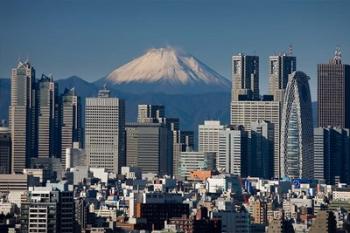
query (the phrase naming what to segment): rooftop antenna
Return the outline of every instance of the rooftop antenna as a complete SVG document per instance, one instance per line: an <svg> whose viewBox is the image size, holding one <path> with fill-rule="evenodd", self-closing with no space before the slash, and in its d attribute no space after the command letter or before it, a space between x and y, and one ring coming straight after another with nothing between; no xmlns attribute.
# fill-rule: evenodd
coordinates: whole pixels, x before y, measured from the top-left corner
<svg viewBox="0 0 350 233"><path fill-rule="evenodd" d="M333 62L336 64L341 64L342 55L341 51L340 46L337 46L335 51L334 53Z"/></svg>
<svg viewBox="0 0 350 233"><path fill-rule="evenodd" d="M293 46L291 43L288 48L288 54L287 52L288 56L292 56L293 54Z"/></svg>

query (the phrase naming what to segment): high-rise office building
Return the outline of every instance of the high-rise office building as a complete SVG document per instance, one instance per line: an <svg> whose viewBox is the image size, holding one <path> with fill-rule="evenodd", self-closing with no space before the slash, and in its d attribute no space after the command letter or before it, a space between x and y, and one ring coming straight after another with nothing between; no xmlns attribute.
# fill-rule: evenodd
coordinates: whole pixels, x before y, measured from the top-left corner
<svg viewBox="0 0 350 233"><path fill-rule="evenodd" d="M152 173L163 175L172 173L172 154L170 149L169 151L169 147L172 148L172 142L168 143L169 135L169 131L166 125L159 123L127 123L125 129L126 127L126 148L127 166L134 167L139 167L145 173L149 172Z"/></svg>
<svg viewBox="0 0 350 233"><path fill-rule="evenodd" d="M241 176L247 176L248 154L248 139L247 134L243 126L230 126L227 128L219 131L219 141L217 159L217 166L218 170L224 170L228 173Z"/></svg>
<svg viewBox="0 0 350 233"><path fill-rule="evenodd" d="M250 149L249 160L248 175L267 179L271 179L273 176L273 162L274 140L274 125L267 121L260 120L251 123L251 129L249 133L249 145Z"/></svg>
<svg viewBox="0 0 350 233"><path fill-rule="evenodd" d="M165 117L165 107L162 105L154 105L140 104L142 105L138 105L138 113L137 122L140 123L160 123L160 119L164 117Z"/></svg>
<svg viewBox="0 0 350 233"><path fill-rule="evenodd" d="M181 152L189 151L193 151L194 147L194 135L193 131L187 131L175 130L177 131L172 131L173 133L173 175L177 175L179 174L180 160L180 156Z"/></svg>
<svg viewBox="0 0 350 233"><path fill-rule="evenodd" d="M23 63L19 62L16 68L12 69L11 80L11 104L9 108L9 127L12 139L11 158L12 163L11 171L18 173L23 171L29 164L30 159L34 154L34 139L35 141L34 128L35 124L34 117L35 109L34 105L35 93L35 69L27 62Z"/></svg>
<svg viewBox="0 0 350 233"><path fill-rule="evenodd" d="M298 71L291 73L287 86L283 105L281 129L281 176L308 178L313 178L313 126L312 111L310 91L308 81L309 77L305 73Z"/></svg>
<svg viewBox="0 0 350 233"><path fill-rule="evenodd" d="M344 129L338 128L329 127L325 128L314 128L314 178L325 182L333 185L340 182L346 183L350 183L350 134L349 129Z"/></svg>
<svg viewBox="0 0 350 233"><path fill-rule="evenodd" d="M219 135L220 131L224 130L224 126L222 125L221 125L220 121L204 121L204 125L199 125L198 130L198 150L201 152L211 152L216 153L217 157L219 153Z"/></svg>
<svg viewBox="0 0 350 233"><path fill-rule="evenodd" d="M337 49L334 58L330 60L329 64L318 64L318 89L317 93L318 107L318 127L326 127L330 126L342 128L350 128L350 65L342 64L341 58L341 54L339 49Z"/></svg>
<svg viewBox="0 0 350 233"><path fill-rule="evenodd" d="M259 98L259 56L253 56L245 55L240 53L232 57L232 100L239 100L241 95L246 96L243 98L255 99Z"/></svg>
<svg viewBox="0 0 350 233"><path fill-rule="evenodd" d="M61 160L63 167L66 163L66 159L65 157L67 148L72 148L74 143L74 142L78 142L81 146L83 139L81 123L81 106L80 97L76 93L74 88L70 89L65 89L64 93L61 95L60 102L60 126L61 124L60 133L61 134L60 141L61 149L60 147Z"/></svg>
<svg viewBox="0 0 350 233"><path fill-rule="evenodd" d="M231 101L231 125L243 125L246 131L250 131L252 128L252 122L261 121L267 121L274 125L274 142L273 165L273 177L280 177L280 155L279 151L280 139L280 129L281 103L278 101L265 100L263 98L262 100L252 101Z"/></svg>
<svg viewBox="0 0 350 233"><path fill-rule="evenodd" d="M210 152L203 152L192 151L188 152L181 152L179 162L179 172L178 176L184 179L189 177L192 171L201 170L199 169L210 170L214 170L216 167L216 153Z"/></svg>
<svg viewBox="0 0 350 233"><path fill-rule="evenodd" d="M0 174L9 174L11 171L11 134L10 136L9 128L0 126Z"/></svg>
<svg viewBox="0 0 350 233"><path fill-rule="evenodd" d="M52 157L56 157L60 156L58 153L60 148L59 147L59 141L60 137L59 130L59 120L58 113L59 115L58 102L58 85L54 82L52 77L49 77L43 74L40 80L38 80L36 88L36 103L37 107L36 130L36 149L37 157L42 158Z"/></svg>
<svg viewBox="0 0 350 233"><path fill-rule="evenodd" d="M274 100L277 101L283 102L283 99L285 91L288 81L288 77L292 72L296 71L296 57L290 55L284 54L282 55L278 55L270 56L269 59L269 84L270 94L274 96Z"/></svg>
<svg viewBox="0 0 350 233"><path fill-rule="evenodd" d="M125 111L124 100L111 97L109 90L105 89L99 91L98 97L86 98L85 115L85 148L90 167L96 167L105 168L107 171L116 173L120 172L121 167L126 165L125 150Z"/></svg>

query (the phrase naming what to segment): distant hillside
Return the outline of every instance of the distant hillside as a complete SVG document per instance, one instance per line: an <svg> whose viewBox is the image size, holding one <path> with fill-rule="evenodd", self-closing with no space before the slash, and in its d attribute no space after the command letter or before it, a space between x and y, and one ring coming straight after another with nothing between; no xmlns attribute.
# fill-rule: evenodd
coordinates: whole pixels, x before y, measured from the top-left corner
<svg viewBox="0 0 350 233"><path fill-rule="evenodd" d="M229 123L229 109L230 93L218 93L173 95L169 94L155 93L135 94L127 93L112 89L112 95L126 100L126 121L135 121L137 116L137 104L160 104L165 105L167 116L180 118L182 128L188 130L196 130L199 124L208 119L215 119L220 120L225 123ZM80 95L84 106L85 101L85 97L93 96L97 96L98 88L92 83L87 82L77 76L73 76L66 79L57 80L61 94L65 88L70 88L75 87L78 95ZM0 79L0 110L0 119L8 119L8 108L10 101L10 79Z"/></svg>

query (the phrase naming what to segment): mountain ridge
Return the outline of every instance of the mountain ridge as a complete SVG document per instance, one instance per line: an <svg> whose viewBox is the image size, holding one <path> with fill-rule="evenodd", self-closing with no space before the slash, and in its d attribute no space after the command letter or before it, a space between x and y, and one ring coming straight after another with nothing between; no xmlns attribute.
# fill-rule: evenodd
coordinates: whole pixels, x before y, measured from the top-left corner
<svg viewBox="0 0 350 233"><path fill-rule="evenodd" d="M99 87L106 84L111 87L133 93L139 93L154 92L172 94L197 93L230 92L231 82L195 57L184 52L180 52L174 48L168 47L166 48L150 49L147 52L112 71L109 75L94 82Z"/></svg>

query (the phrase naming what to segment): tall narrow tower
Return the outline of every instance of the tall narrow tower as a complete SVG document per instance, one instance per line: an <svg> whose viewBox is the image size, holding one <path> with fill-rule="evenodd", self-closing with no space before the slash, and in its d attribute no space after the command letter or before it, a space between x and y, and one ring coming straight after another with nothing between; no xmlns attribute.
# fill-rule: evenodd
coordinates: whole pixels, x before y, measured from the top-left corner
<svg viewBox="0 0 350 233"><path fill-rule="evenodd" d="M58 100L58 88L57 83L54 82L52 77L49 77L43 74L40 80L38 80L36 90L37 97L36 101L37 105L37 127L36 131L37 135L37 156L40 158L55 157L59 156L59 135Z"/></svg>
<svg viewBox="0 0 350 233"><path fill-rule="evenodd" d="M81 116L81 106L80 97L76 93L74 88L70 89L66 89L61 97L60 103L61 107L60 119L61 129L61 140L60 142L61 146L60 150L61 154L61 161L64 166L66 162L66 148L72 148L74 142L79 142L81 145L82 139Z"/></svg>
<svg viewBox="0 0 350 233"><path fill-rule="evenodd" d="M232 93L232 100L238 101L242 98L257 99L259 98L259 56L250 56L239 53L239 54L232 57L232 88L233 86Z"/></svg>
<svg viewBox="0 0 350 233"><path fill-rule="evenodd" d="M34 99L35 93L34 89L35 83L35 71L29 62L19 62L16 68L12 68L11 83L11 104L9 108L9 127L12 139L11 160L12 162L11 171L18 173L23 171L29 164L30 157L32 157L34 153L34 123L35 125L34 116Z"/></svg>

